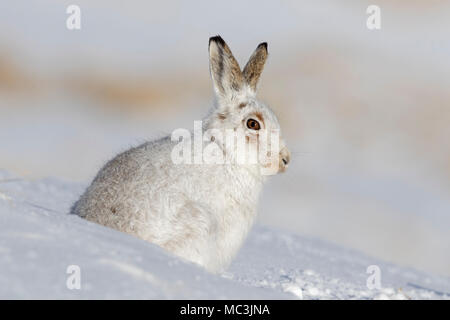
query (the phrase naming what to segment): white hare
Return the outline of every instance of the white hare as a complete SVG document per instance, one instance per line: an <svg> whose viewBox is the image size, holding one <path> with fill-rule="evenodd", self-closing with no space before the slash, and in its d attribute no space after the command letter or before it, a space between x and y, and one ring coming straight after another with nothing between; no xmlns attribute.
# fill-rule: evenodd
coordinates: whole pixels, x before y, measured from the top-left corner
<svg viewBox="0 0 450 320"><path fill-rule="evenodd" d="M106 164L100 171L92 183L72 208L72 212L90 221L128 233L161 246L176 255L200 265L212 272L221 272L227 267L243 242L256 216L258 200L265 178L261 164L175 164L171 156L175 143L169 136L158 140L145 143L120 154ZM279 130L278 120L270 108L255 99L256 87L267 57L267 43L259 45L242 71L227 45L219 35L209 39L210 71L216 97L215 106L203 122L203 129L239 130L245 133L245 144L259 144L258 135L260 130ZM290 154L280 135L276 159L277 171L285 171L290 159ZM212 139L225 154L232 153L221 139Z"/></svg>

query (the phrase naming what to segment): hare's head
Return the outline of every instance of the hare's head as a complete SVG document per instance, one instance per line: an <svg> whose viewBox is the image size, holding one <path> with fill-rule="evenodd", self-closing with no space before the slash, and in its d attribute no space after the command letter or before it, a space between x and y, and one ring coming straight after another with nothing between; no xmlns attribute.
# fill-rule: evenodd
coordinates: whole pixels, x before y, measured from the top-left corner
<svg viewBox="0 0 450 320"><path fill-rule="evenodd" d="M267 43L259 44L242 71L228 46L220 36L216 36L209 39L209 49L210 71L216 97L216 103L215 107L207 119L206 128L212 130L240 132L244 139L242 139L246 150L258 150L259 154L263 151L267 161L259 162L260 168L271 168L269 174L285 171L290 160L290 154L281 135L280 126L277 118L269 107L256 99L256 91L258 82L268 55ZM235 154L236 146L239 142L235 143L232 152L223 137L214 140L221 146L225 153Z"/></svg>

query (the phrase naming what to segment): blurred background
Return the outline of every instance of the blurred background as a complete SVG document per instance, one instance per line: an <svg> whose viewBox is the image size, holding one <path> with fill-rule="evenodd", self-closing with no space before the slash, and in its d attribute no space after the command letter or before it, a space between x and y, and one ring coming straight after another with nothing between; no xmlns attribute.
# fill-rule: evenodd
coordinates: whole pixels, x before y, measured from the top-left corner
<svg viewBox="0 0 450 320"><path fill-rule="evenodd" d="M50 176L87 185L105 161L129 147L171 132L175 128L192 128L194 120L201 119L211 105L213 96L208 67L208 37L220 34L228 43L242 67L259 42L268 41L270 56L260 82L259 97L270 105L278 115L284 135L293 154L292 164L286 174L271 178L263 194L258 217L260 223L331 241L388 261L443 275L450 275L450 3L446 1L328 0L320 1L174 1L169 3L152 1L19 0L0 2L0 167L30 179ZM68 30L66 9L71 3L81 7L81 30ZM371 3L381 7L381 30L368 30L366 9Z"/></svg>

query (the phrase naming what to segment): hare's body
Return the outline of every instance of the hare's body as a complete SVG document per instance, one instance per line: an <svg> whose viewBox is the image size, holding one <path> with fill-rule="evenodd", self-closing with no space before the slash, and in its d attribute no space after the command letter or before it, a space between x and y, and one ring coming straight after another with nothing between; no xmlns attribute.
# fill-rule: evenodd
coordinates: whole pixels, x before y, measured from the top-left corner
<svg viewBox="0 0 450 320"><path fill-rule="evenodd" d="M196 165L190 164L176 165L172 163L170 154L174 144L168 137L157 141L146 143L123 153L107 163L75 206L75 213L91 221L131 234L159 245L180 256L204 266L211 271L217 271L226 266L239 248L255 217L258 197L262 186L263 177L254 175L248 170L239 166L227 165Z"/></svg>
<svg viewBox="0 0 450 320"><path fill-rule="evenodd" d="M128 233L156 244L179 256L199 264L214 272L224 270L243 242L255 218L259 195L265 178L260 164L239 164L232 162L225 164L205 164L175 163L171 157L176 143L169 136L158 140L149 142L120 154L105 165L85 192L72 208L72 212L91 221ZM259 45L242 73L224 40L219 37L210 38L210 67L216 93L217 105L206 119L204 129L224 130L229 129L237 130L244 126L247 145L255 143L261 133L260 129L279 129L278 121L268 107L258 102L254 96L256 85L267 55L267 44ZM209 142L213 141L224 155L234 158L234 153L216 133ZM289 153L281 140L282 149L275 157L283 160L276 166L283 172L289 161Z"/></svg>

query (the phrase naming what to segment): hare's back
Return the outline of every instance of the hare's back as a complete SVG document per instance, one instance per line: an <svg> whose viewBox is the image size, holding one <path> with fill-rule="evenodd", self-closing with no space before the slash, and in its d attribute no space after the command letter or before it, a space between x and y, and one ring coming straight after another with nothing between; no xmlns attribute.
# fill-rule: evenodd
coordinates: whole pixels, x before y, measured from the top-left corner
<svg viewBox="0 0 450 320"><path fill-rule="evenodd" d="M149 175L156 174L159 168L165 167L170 160L171 144L173 143L167 138L145 143L137 147L128 150L118 155L107 163L101 170L93 182L102 181L109 181L117 183L137 182L140 179L147 179Z"/></svg>
<svg viewBox="0 0 450 320"><path fill-rule="evenodd" d="M149 142L128 150L118 155L108 162L99 172L93 181L73 208L73 213L86 217L93 215L103 214L116 211L125 206L137 205L151 194L151 190L160 181L165 181L164 175L170 170L162 168L170 162L170 139L164 138L156 141Z"/></svg>

